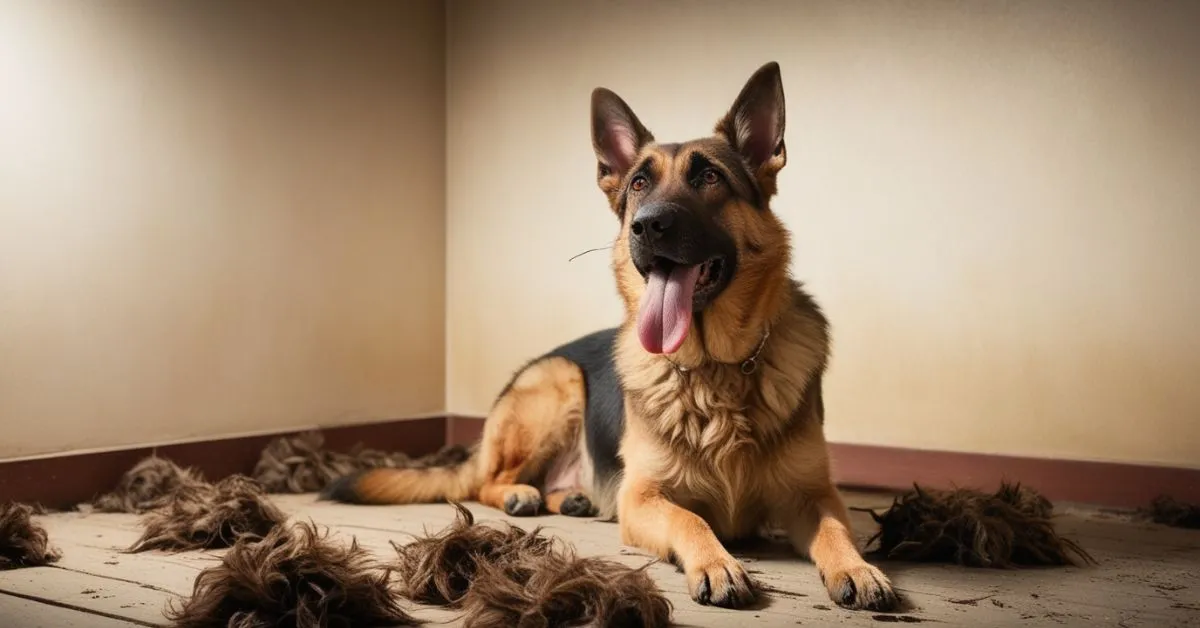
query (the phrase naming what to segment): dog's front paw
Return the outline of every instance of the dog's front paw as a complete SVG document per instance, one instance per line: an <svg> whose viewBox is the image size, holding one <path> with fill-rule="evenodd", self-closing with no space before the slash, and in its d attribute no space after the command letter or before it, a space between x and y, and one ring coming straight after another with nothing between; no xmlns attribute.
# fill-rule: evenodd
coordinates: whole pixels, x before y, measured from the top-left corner
<svg viewBox="0 0 1200 628"><path fill-rule="evenodd" d="M833 602L845 608L856 610L868 610L884 612L894 610L899 606L899 598L888 578L875 566L862 562L845 569L822 572L821 576Z"/></svg>
<svg viewBox="0 0 1200 628"><path fill-rule="evenodd" d="M688 582L689 592L693 600L701 604L711 605L728 608L741 608L753 602L756 596L752 582L741 563L726 553L714 560L699 564L687 566L685 570Z"/></svg>

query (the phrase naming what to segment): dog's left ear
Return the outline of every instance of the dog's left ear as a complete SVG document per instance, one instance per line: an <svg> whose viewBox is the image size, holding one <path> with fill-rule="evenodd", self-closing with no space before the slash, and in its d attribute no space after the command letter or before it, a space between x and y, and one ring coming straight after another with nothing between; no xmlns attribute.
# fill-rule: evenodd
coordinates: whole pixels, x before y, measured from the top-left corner
<svg viewBox="0 0 1200 628"><path fill-rule="evenodd" d="M785 118L785 101L780 68L778 62L769 62L757 70L746 83L730 110L717 124L715 132L730 142L747 161L767 196L773 195L775 191L775 176L786 163L786 150L784 142Z"/></svg>

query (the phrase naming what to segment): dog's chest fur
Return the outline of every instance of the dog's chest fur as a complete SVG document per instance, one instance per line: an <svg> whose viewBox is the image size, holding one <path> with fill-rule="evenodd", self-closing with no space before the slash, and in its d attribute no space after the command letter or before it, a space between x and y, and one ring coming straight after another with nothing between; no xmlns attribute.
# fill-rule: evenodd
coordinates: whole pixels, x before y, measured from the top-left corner
<svg viewBox="0 0 1200 628"><path fill-rule="evenodd" d="M711 364L685 371L663 358L618 359L626 389L629 420L642 436L626 456L626 464L635 465L659 482L672 500L704 517L721 537L738 537L752 534L771 505L764 502L764 483L789 473L780 453L797 431L806 391L824 367L828 343L823 318L807 317L803 311L785 314L762 352L757 370L747 375L737 365ZM627 357L638 356L636 351L617 352Z"/></svg>
<svg viewBox="0 0 1200 628"><path fill-rule="evenodd" d="M777 436L774 432L781 422L755 404L750 379L735 368L702 369L686 372L672 371L664 373L667 383L633 397L631 404L637 416L646 418L661 453L656 475L675 501L700 513L726 535L738 536L742 533L736 520L756 518L744 516L757 508L759 497L754 472Z"/></svg>

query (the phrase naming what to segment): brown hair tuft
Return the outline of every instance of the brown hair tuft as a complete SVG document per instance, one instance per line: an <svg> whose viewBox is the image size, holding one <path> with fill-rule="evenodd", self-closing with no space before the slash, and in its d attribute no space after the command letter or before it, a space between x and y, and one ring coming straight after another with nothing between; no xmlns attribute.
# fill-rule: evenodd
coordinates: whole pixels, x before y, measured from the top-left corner
<svg viewBox="0 0 1200 628"><path fill-rule="evenodd" d="M458 520L438 534L422 537L405 546L396 546L400 558L398 569L403 594L417 602L465 608L464 626L475 627L629 626L669 626L672 606L644 569L634 569L616 562L598 558L577 558L569 546L540 534L540 528L529 533L512 525L490 526L476 524L471 512L457 503Z"/></svg>
<svg viewBox="0 0 1200 628"><path fill-rule="evenodd" d="M398 573L404 595L417 602L430 604L458 606L474 582L480 563L494 562L505 556L514 555L537 557L546 555L552 551L552 541L535 533L530 534L514 526L497 527L477 525L472 512L460 504L454 503L458 513L456 521L439 533L418 538L406 545L393 545L399 555Z"/></svg>
<svg viewBox="0 0 1200 628"><path fill-rule="evenodd" d="M50 547L46 530L32 520L32 515L42 513L38 507L17 503L8 503L0 507L0 570L39 566L43 566L58 561L61 557L61 552L55 548Z"/></svg>
<svg viewBox="0 0 1200 628"><path fill-rule="evenodd" d="M1154 498L1147 512L1144 512L1153 522L1174 527L1200 529L1200 506L1183 502L1165 495Z"/></svg>
<svg viewBox="0 0 1200 628"><path fill-rule="evenodd" d="M659 592L656 584L644 569L633 569L617 562L596 557L578 558L570 550L539 556L511 556L502 561L481 564L477 578L464 604L467 612L464 624L466 628L551 628L561 626L594 626L653 627L670 625L672 609L670 602Z"/></svg>
<svg viewBox="0 0 1200 628"><path fill-rule="evenodd" d="M1074 541L1059 536L1052 522L1053 505L1035 490L1003 482L994 495L966 489L944 491L923 489L919 486L894 500L890 508L882 514L868 511L880 526L879 532L868 541L868 546L878 541L877 554L893 559L932 562L946 562L975 567L1007 568L1024 565L1072 565L1095 562L1089 554Z"/></svg>
<svg viewBox="0 0 1200 628"><path fill-rule="evenodd" d="M417 621L399 606L389 587L390 571L374 562L368 553L353 541L347 546L332 543L314 524L302 522L290 527L278 526L263 537L245 536L238 540L217 565L201 572L195 582L192 596L178 605L172 603L167 615L180 628L356 628L360 626L418 625Z"/></svg>
<svg viewBox="0 0 1200 628"><path fill-rule="evenodd" d="M167 504L146 514L143 519L144 528L143 535L128 551L135 552L151 550L184 551L198 549L212 549L232 546L242 535L264 536L287 521L286 516L268 500L261 487L251 479L241 475L234 475L223 480L214 486L205 484L189 485L176 491Z"/></svg>
<svg viewBox="0 0 1200 628"><path fill-rule="evenodd" d="M140 513L169 504L176 492L188 490L203 486L205 482L199 473L189 468L181 468L172 461L152 455L140 461L123 475L114 491L96 498L89 505L98 512L126 513Z"/></svg>

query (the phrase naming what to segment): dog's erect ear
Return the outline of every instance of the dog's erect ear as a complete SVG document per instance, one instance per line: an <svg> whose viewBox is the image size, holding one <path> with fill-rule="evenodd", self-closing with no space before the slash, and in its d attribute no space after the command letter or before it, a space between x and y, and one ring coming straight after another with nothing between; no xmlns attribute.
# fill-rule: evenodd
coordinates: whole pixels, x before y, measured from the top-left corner
<svg viewBox="0 0 1200 628"><path fill-rule="evenodd" d="M602 190L611 197L642 147L654 140L653 136L641 123L628 105L616 94L606 88L597 88L592 92L591 107L593 147L598 161L598 183Z"/></svg>
<svg viewBox="0 0 1200 628"><path fill-rule="evenodd" d="M757 70L747 82L729 111L717 124L715 132L731 143L748 162L769 196L774 193L774 177L786 162L786 151L784 143L785 117L785 101L780 68L778 62L769 62Z"/></svg>

